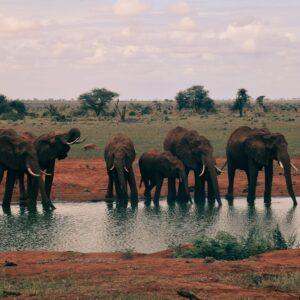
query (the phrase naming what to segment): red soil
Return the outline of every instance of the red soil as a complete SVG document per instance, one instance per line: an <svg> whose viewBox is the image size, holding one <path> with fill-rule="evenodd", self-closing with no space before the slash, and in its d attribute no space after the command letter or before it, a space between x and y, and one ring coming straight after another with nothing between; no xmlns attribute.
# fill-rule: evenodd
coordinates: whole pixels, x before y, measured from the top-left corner
<svg viewBox="0 0 300 300"><path fill-rule="evenodd" d="M184 299L177 295L177 290L182 288L194 293L201 299L300 299L300 293L283 292L272 286L263 288L251 288L243 287L236 283L224 283L223 278L230 275L247 274L254 272L273 278L278 274L286 272L300 272L300 249L285 251L275 251L240 261L216 261L212 263L206 263L201 259L182 259L172 258L169 250L149 255L135 254L133 258L127 259L120 253L92 253L86 254L75 252L0 252L0 262L7 260L18 264L14 267L8 267L0 266L0 279L6 278L18 282L32 281L39 282L53 283L55 287L42 293L39 289L29 292L23 291L22 299L126 299L124 295L133 294L139 297L129 299L146 299L140 296L162 297L158 299ZM69 281L68 288L59 288L59 284L64 280ZM13 285L11 290L15 290Z"/></svg>
<svg viewBox="0 0 300 300"><path fill-rule="evenodd" d="M65 159L56 163L56 169L52 193L52 199L55 199L65 201L77 201L100 200L104 200L107 186L107 176L106 172L105 161L99 158L100 159ZM288 196L284 177L280 168L275 163L272 196ZM235 180L235 196L245 197L247 193L243 192L247 184L245 173L237 170ZM218 177L221 196L225 196L228 183L226 168L224 173ZM264 173L260 172L258 180L259 184L257 187L257 196L262 196L264 189ZM298 197L300 194L300 176L293 174L292 181L293 179L295 193ZM137 185L139 185L140 179L140 174L138 168L137 160L136 159L134 166L136 177ZM225 162L225 158L218 158L217 162L220 167ZM293 159L293 163L300 169L300 159ZM193 185L193 177L190 173L189 185ZM162 192L162 196L166 194L166 180ZM18 188L15 191L14 199L18 200ZM139 195L143 196L144 187L139 189ZM3 184L0 191L3 193Z"/></svg>

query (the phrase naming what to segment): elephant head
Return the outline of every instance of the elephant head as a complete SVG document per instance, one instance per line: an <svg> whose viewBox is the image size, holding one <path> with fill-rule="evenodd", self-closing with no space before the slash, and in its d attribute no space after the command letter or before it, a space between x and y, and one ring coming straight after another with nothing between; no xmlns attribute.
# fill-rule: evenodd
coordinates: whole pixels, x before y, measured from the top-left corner
<svg viewBox="0 0 300 300"><path fill-rule="evenodd" d="M58 159L61 160L67 157L67 154L70 149L70 145L74 144L81 143L80 138L80 130L76 128L71 128L68 132L64 133L60 133L52 132L48 134L44 134L37 138L34 143L36 147L38 154L39 161L42 162Z"/></svg>
<svg viewBox="0 0 300 300"><path fill-rule="evenodd" d="M211 181L213 187L215 198L221 206L221 201L219 191L218 183L217 179L218 171L215 164L215 159L213 155L213 148L209 141L204 136L200 136L196 130L192 130L186 132L179 141L176 146L176 154L187 168L195 170L199 172L199 176L203 176L205 172L209 177Z"/></svg>
<svg viewBox="0 0 300 300"><path fill-rule="evenodd" d="M279 133L272 133L264 131L261 131L248 137L245 142L245 151L249 157L251 157L254 162L261 166L266 166L272 163L273 160L277 160L279 164L284 170L284 174L288 191L290 196L295 204L297 204L296 198L293 189L291 175L291 166L294 167L290 162L290 158L288 152L288 144L283 135Z"/></svg>
<svg viewBox="0 0 300 300"><path fill-rule="evenodd" d="M0 136L0 162L3 166L9 170L16 171L22 171L27 172L38 179L39 187L41 192L42 198L42 203L48 208L55 208L52 203L47 196L45 190L44 184L41 175L38 162L36 150L32 143L18 136Z"/></svg>

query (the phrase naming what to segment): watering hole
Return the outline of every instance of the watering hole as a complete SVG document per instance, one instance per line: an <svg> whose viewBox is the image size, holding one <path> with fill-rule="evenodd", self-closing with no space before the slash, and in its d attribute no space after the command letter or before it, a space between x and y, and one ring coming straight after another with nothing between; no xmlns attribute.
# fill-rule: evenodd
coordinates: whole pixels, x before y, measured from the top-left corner
<svg viewBox="0 0 300 300"><path fill-rule="evenodd" d="M291 198L273 198L271 207L265 207L262 199L257 199L255 207L249 207L245 199L236 198L233 206L229 206L224 199L222 208L215 206L176 203L169 206L166 200L161 200L158 206L150 205L140 202L134 207L129 203L127 207L118 206L114 203L103 202L93 203L56 203L57 210L45 213L39 205L36 213L23 210L18 206L12 206L11 214L0 213L0 251L25 250L45 250L95 252L102 252L121 251L127 249L133 249L138 252L149 253L166 249L169 245L190 242L202 232L212 236L218 231L223 230L238 236L246 235L250 226L257 225L264 230L272 229L278 224L286 238L295 233L300 243L300 207L293 208Z"/></svg>

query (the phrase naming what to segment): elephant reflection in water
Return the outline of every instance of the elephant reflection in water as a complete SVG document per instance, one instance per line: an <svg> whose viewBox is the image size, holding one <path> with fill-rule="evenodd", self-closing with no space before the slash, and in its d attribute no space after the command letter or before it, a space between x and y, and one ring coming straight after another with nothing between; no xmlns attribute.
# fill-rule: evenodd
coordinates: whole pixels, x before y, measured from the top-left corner
<svg viewBox="0 0 300 300"><path fill-rule="evenodd" d="M283 135L279 133L271 133L267 128L257 129L252 129L246 126L242 126L234 131L229 138L227 145L226 151L228 167L228 176L229 182L226 200L233 201L233 190L235 173L236 169L244 170L246 173L248 181L248 191L247 200L249 204L254 204L258 172L264 168L265 174L265 185L264 200L266 204L270 204L271 200L271 194L273 175L273 160L276 160L280 166L284 169L284 175L289 195L292 199L295 206L297 203L293 188L291 176L291 167L296 167L291 163L288 151L288 144Z"/></svg>

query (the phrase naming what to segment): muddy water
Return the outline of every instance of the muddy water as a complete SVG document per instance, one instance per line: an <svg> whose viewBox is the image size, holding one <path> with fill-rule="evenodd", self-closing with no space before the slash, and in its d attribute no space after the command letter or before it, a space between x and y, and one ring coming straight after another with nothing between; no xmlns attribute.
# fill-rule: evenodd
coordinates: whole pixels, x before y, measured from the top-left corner
<svg viewBox="0 0 300 300"><path fill-rule="evenodd" d="M57 250L61 251L68 250L86 252L98 252L115 251L127 249L133 249L139 252L149 253L165 249L172 244L191 242L196 236L203 232L213 236L218 230L224 230L235 235L244 235L250 226L255 224L266 230L279 224L280 228L286 237L295 233L300 243L300 207L293 208L291 198L277 198L273 200L271 208L266 208L261 199L257 199L255 207L249 208L244 199L236 199L233 206L229 207L224 199L222 207L198 206L194 204L186 205L182 204L168 205L166 201L161 201L159 206L146 205L142 202L133 208L129 203L127 207L118 207L114 204L102 202L96 203L56 203L57 209L53 212L45 212L39 207L36 213L21 210L18 206L13 206L10 214L0 213L0 250Z"/></svg>

